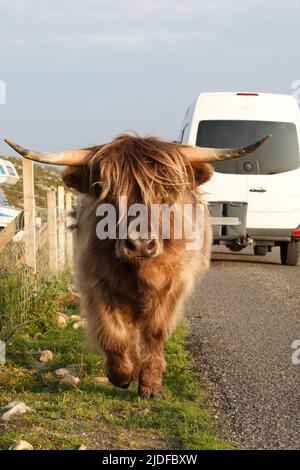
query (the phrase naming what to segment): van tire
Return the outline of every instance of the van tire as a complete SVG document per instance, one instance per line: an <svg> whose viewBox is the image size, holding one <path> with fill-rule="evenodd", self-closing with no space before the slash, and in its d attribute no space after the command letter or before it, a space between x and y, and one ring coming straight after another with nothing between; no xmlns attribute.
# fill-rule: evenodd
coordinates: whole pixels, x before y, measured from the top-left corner
<svg viewBox="0 0 300 470"><path fill-rule="evenodd" d="M227 247L231 250L229 251L235 252L239 252L243 250L244 248L244 246L232 245L231 245Z"/></svg>
<svg viewBox="0 0 300 470"><path fill-rule="evenodd" d="M294 266L298 264L300 257L300 245L299 241L294 240L290 242L282 242L282 243L280 247L280 251L281 261L283 265Z"/></svg>
<svg viewBox="0 0 300 470"><path fill-rule="evenodd" d="M255 245L254 248L254 254L257 256L266 256L268 252L268 247L266 246L259 245Z"/></svg>

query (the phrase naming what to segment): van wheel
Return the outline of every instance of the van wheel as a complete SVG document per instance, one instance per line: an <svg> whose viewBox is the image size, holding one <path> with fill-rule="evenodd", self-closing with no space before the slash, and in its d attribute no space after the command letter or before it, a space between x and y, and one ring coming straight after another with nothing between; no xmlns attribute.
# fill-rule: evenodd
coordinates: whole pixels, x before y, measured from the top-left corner
<svg viewBox="0 0 300 470"><path fill-rule="evenodd" d="M280 249L281 261L283 265L295 266L298 264L300 257L300 245L299 241L292 241L290 242L283 242L280 247Z"/></svg>
<svg viewBox="0 0 300 470"><path fill-rule="evenodd" d="M268 252L268 248L267 246L255 245L254 248L254 254L257 256L266 256Z"/></svg>
<svg viewBox="0 0 300 470"><path fill-rule="evenodd" d="M228 249L229 247L230 251L234 252L238 252L242 251L245 247L242 245L237 244L233 243L228 245L227 246Z"/></svg>

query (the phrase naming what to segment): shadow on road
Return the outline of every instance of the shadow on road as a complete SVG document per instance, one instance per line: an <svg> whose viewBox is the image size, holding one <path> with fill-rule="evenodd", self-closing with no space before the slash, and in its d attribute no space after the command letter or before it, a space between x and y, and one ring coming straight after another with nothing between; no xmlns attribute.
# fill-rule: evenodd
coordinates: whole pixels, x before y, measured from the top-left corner
<svg viewBox="0 0 300 470"><path fill-rule="evenodd" d="M266 256L257 256L253 254L253 249L250 247L245 248L242 252L234 253L230 251L224 247L213 247L212 255L211 258L212 264L219 262L234 263L243 263L255 265L261 265L280 266L284 269L294 269L300 266L299 265L295 267L285 266L281 265L279 248L277 247L273 248L272 252L267 254Z"/></svg>
<svg viewBox="0 0 300 470"><path fill-rule="evenodd" d="M275 262L277 261L272 260L264 259L259 258L253 255L250 259L250 255L243 255L239 254L237 257L237 255L225 254L223 256L219 253L215 254L213 252L211 259L212 263L220 262L235 263L243 263L261 265L259 264L266 265L277 265L275 266L281 265L280 261ZM282 266L282 268L287 268L286 266Z"/></svg>

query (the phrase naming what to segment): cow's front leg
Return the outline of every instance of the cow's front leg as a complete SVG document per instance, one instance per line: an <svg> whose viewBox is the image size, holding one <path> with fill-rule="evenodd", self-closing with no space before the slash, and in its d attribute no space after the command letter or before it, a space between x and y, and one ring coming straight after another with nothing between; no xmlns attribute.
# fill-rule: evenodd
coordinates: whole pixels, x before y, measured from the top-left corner
<svg viewBox="0 0 300 470"><path fill-rule="evenodd" d="M143 347L143 357L139 377L139 393L143 398L157 397L161 396L163 388L162 383L163 375L165 370L164 349L164 342L166 338L171 332L175 324L172 320L174 316L176 302L173 295L170 294L171 285L166 279L164 291L156 289L151 285L149 289L144 288L140 295L140 310L139 325L141 333L141 343ZM147 282L149 285L149 278L152 280L152 285L156 279L155 275L154 277L148 277ZM159 281L162 282L161 276Z"/></svg>
<svg viewBox="0 0 300 470"><path fill-rule="evenodd" d="M140 370L139 379L139 394L144 398L157 398L161 396L163 387L162 386L162 381L165 368L164 353L164 336L162 331L153 331L151 327L145 330L143 335L145 351L145 357Z"/></svg>
<svg viewBox="0 0 300 470"><path fill-rule="evenodd" d="M164 341L174 330L177 321L178 313L178 307L181 302L182 296L182 287L179 281L174 282L172 270L169 263L155 263L153 259L142 265L139 270L138 306L136 318L141 335L141 343L143 355L139 377L139 394L143 397L147 398L154 397L160 397L163 389L162 383L163 375L165 370L164 349Z"/></svg>
<svg viewBox="0 0 300 470"><path fill-rule="evenodd" d="M132 348L135 343L135 328L127 312L123 312L118 308L114 308L106 302L100 302L96 303L94 299L89 302L85 302L83 306L86 313L89 335L98 348L105 352L106 358L105 367L107 376L111 383L121 388L127 388L132 380L135 371L136 365L133 360Z"/></svg>
<svg viewBox="0 0 300 470"><path fill-rule="evenodd" d="M140 365L139 336L137 329L132 324L128 324L126 330L126 342L120 350L119 352L108 350L106 352L107 359L106 362L106 367L107 377L109 378L110 382L119 387L124 388L128 388L132 380L137 382Z"/></svg>
<svg viewBox="0 0 300 470"><path fill-rule="evenodd" d="M107 376L110 382L114 385L121 388L128 388L133 378L134 370L133 366L126 352L116 352L106 351L106 355L107 357L105 365L106 371Z"/></svg>

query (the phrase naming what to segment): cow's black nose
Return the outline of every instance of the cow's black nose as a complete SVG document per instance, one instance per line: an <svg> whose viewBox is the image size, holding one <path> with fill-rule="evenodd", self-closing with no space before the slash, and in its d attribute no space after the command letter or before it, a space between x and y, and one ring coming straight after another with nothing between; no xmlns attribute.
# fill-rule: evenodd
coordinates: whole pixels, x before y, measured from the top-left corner
<svg viewBox="0 0 300 470"><path fill-rule="evenodd" d="M138 238L136 239L129 238L126 240L124 240L124 251L133 256L137 256L152 257L157 255L159 245L157 239L142 239Z"/></svg>

